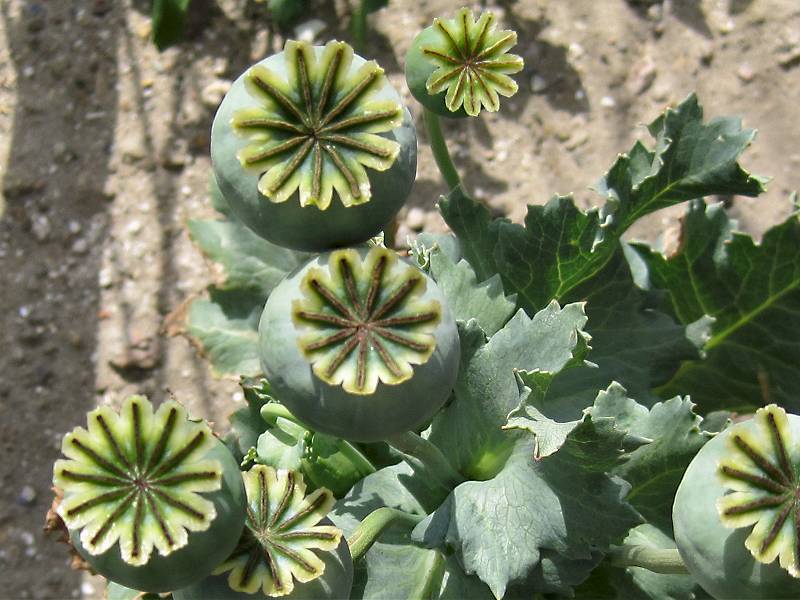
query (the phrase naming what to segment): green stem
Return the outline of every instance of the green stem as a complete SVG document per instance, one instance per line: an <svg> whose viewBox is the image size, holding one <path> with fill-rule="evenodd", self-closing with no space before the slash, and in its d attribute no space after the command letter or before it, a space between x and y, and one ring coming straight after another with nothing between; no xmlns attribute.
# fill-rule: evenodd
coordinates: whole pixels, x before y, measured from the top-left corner
<svg viewBox="0 0 800 600"><path fill-rule="evenodd" d="M368 458L354 445L344 439L340 439L338 445L339 450L349 459L352 464L359 472L366 473L372 473L376 472L376 468Z"/></svg>
<svg viewBox="0 0 800 600"><path fill-rule="evenodd" d="M397 522L402 522L411 526L415 525L423 519L425 515L415 515L393 508L383 507L374 511L365 517L347 541L354 562L364 555L375 542L381 533L391 524Z"/></svg>
<svg viewBox="0 0 800 600"><path fill-rule="evenodd" d="M293 415L285 406L276 402L269 402L261 407L260 412L262 418L270 423L275 424L278 418L284 418L306 429L310 429L310 428Z"/></svg>
<svg viewBox="0 0 800 600"><path fill-rule="evenodd" d="M439 117L427 108L423 108L423 117L431 148L438 168L449 188L451 192L462 185L461 179L452 161L443 133Z"/></svg>
<svg viewBox="0 0 800 600"><path fill-rule="evenodd" d="M687 574L688 571L677 549L658 549L635 545L625 545L613 548L609 556L610 563L615 566L622 567L641 567L656 573L665 574Z"/></svg>
<svg viewBox="0 0 800 600"><path fill-rule="evenodd" d="M278 418L283 418L309 431L314 431L294 415L283 405L276 402L269 402L262 407L260 411L261 417L275 426ZM338 448L351 462L356 469L362 472L372 473L376 471L375 467L363 453L355 446L346 440L342 439L338 439Z"/></svg>
<svg viewBox="0 0 800 600"><path fill-rule="evenodd" d="M413 462L417 463L427 470L447 488L452 490L465 480L453 467L437 446L415 433L410 431L387 438L386 442Z"/></svg>
<svg viewBox="0 0 800 600"><path fill-rule="evenodd" d="M366 0L357 0L357 5L352 9L351 18L351 34L353 38L353 42L354 48L357 54L363 54L366 48L367 28L368 30Z"/></svg>

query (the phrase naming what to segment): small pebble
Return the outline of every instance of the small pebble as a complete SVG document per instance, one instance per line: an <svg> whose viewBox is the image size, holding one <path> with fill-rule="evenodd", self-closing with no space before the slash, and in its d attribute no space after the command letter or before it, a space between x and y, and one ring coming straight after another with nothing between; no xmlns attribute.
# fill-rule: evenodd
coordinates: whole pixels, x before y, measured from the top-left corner
<svg viewBox="0 0 800 600"><path fill-rule="evenodd" d="M548 83L546 79L539 75L533 75L531 79L531 91L536 94L544 92L548 87Z"/></svg>
<svg viewBox="0 0 800 600"><path fill-rule="evenodd" d="M219 79L212 82L205 86L201 92L201 99L203 103L210 108L214 108L218 107L226 93L228 92L232 84L231 81Z"/></svg>
<svg viewBox="0 0 800 600"><path fill-rule="evenodd" d="M53 144L53 154L55 159L59 160L65 157L68 149L66 144L62 141L58 141Z"/></svg>
<svg viewBox="0 0 800 600"><path fill-rule="evenodd" d="M699 56L701 64L705 66L709 66L712 62L714 58L715 54L715 47L712 41L707 40L702 43L701 42Z"/></svg>
<svg viewBox="0 0 800 600"><path fill-rule="evenodd" d="M578 42L574 42L569 44L567 53L569 61L574 61L579 59L583 56L585 52L582 46Z"/></svg>
<svg viewBox="0 0 800 600"><path fill-rule="evenodd" d="M34 488L26 484L21 490L19 494L17 499L20 504L24 506L32 506L35 502L37 496L36 492Z"/></svg>
<svg viewBox="0 0 800 600"><path fill-rule="evenodd" d="M655 80L657 73L657 69L655 64L649 56L646 56L636 63L630 72L626 87L630 94L636 96L648 90Z"/></svg>
<svg viewBox="0 0 800 600"><path fill-rule="evenodd" d="M135 220L131 220L125 228L126 233L130 235L135 235L142 231L143 225L141 221L137 219L133 219Z"/></svg>
<svg viewBox="0 0 800 600"><path fill-rule="evenodd" d="M411 207L408 211L406 217L405 222L408 227L413 230L418 231L424 227L426 214L424 210L418 207Z"/></svg>
<svg viewBox="0 0 800 600"><path fill-rule="evenodd" d="M654 3L648 7L647 14L649 19L656 22L661 20L663 16L663 6L659 3Z"/></svg>
<svg viewBox="0 0 800 600"><path fill-rule="evenodd" d="M307 42L313 42L319 33L323 31L326 27L326 23L318 19L311 19L300 24L294 28L294 34L296 39Z"/></svg>
<svg viewBox="0 0 800 600"><path fill-rule="evenodd" d="M83 255L87 253L89 249L88 241L84 238L78 238L73 244L71 249L74 253L79 255Z"/></svg>
<svg viewBox="0 0 800 600"><path fill-rule="evenodd" d="M746 64L741 64L737 70L737 75L743 82L748 83L752 81L755 77L755 73L753 69L750 65Z"/></svg>
<svg viewBox="0 0 800 600"><path fill-rule="evenodd" d="M719 31L724 35L731 33L735 28L735 22L731 19L729 19L719 25Z"/></svg>
<svg viewBox="0 0 800 600"><path fill-rule="evenodd" d="M112 286L113 282L113 275L111 269L108 267L104 267L99 271L98 282L101 288L108 288Z"/></svg>
<svg viewBox="0 0 800 600"><path fill-rule="evenodd" d="M52 228L49 219L44 215L38 215L33 219L31 227L35 238L40 242L44 242L49 238Z"/></svg>
<svg viewBox="0 0 800 600"><path fill-rule="evenodd" d="M578 148L588 142L589 138L588 132L584 129L575 132L565 144L565 148L570 151Z"/></svg>
<svg viewBox="0 0 800 600"><path fill-rule="evenodd" d="M608 108L612 108L616 106L616 102L614 98L610 96L606 96L602 97L600 102L601 106Z"/></svg>

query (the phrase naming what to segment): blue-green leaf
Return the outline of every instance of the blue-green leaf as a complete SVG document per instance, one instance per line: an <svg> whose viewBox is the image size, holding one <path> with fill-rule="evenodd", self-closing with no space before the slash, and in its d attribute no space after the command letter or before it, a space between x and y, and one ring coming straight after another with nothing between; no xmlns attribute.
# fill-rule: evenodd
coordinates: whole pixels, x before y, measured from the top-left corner
<svg viewBox="0 0 800 600"><path fill-rule="evenodd" d="M669 258L638 244L635 249L648 261L653 286L668 290L672 309L681 323L690 324L705 316L713 317L710 334L703 347L705 358L686 362L670 381L659 390L661 395L688 394L705 411L720 409L746 411L760 405L775 402L790 410L800 410L800 321L800 221L797 213L768 231L759 245L747 235L733 231L734 227L721 205L706 207L699 202L692 205L684 221L681 249Z"/></svg>
<svg viewBox="0 0 800 600"><path fill-rule="evenodd" d="M519 304L531 314L554 299L569 301L571 292L592 278L601 283L596 277L616 253L620 236L635 220L658 209L697 197L715 194L759 195L765 179L747 174L735 161L753 138L755 132L742 129L738 119L716 119L706 124L702 120L702 111L693 95L674 110L669 110L649 127L656 140L656 149L652 151L637 143L628 155L622 155L597 187L608 200L603 209L584 212L576 207L571 197L555 197L543 206L529 206L524 227L502 219L492 219L487 208L457 190L440 202L441 213L459 239L461 251L474 268L480 282L499 272L506 293L517 293Z"/></svg>
<svg viewBox="0 0 800 600"><path fill-rule="evenodd" d="M515 296L507 298L504 294L500 278L496 275L480 283L477 282L475 272L466 260L455 262L443 251L437 248L431 251L429 257L429 269L430 273L447 298L449 308L457 320L466 321L473 317L487 336L491 336L503 327L515 311Z"/></svg>
<svg viewBox="0 0 800 600"><path fill-rule="evenodd" d="M194 299L189 309L187 320L187 333L196 340L205 356L209 359L214 373L218 375L231 374L235 375L256 376L261 372L258 350L258 337L257 328L263 307L264 299L260 293L245 289L222 290L212 286L208 289L209 299Z"/></svg>
<svg viewBox="0 0 800 600"><path fill-rule="evenodd" d="M466 573L475 574L488 585L497 598L501 598L510 584L525 585L529 591L569 593L571 587L584 579L612 544L622 539L628 529L639 522L638 514L622 498L627 486L622 482L614 481L605 473L619 456L624 434L614 428L613 419L593 419L586 414L584 419L574 428L559 451L541 460L534 459L533 439L527 438L519 441L500 472L490 480L465 482L455 488L444 504L415 528L413 537L430 547L453 548Z"/></svg>
<svg viewBox="0 0 800 600"><path fill-rule="evenodd" d="M221 264L225 270L226 280L220 287L225 289L238 288L246 288L260 291L264 300L276 285L290 272L311 258L311 254L289 250L271 243L258 236L235 219L227 220L189 220L188 227L191 238L209 258Z"/></svg>
<svg viewBox="0 0 800 600"><path fill-rule="evenodd" d="M429 439L439 446L455 467L466 477L483 479L497 472L513 446L517 433L502 430L508 415L519 403L519 392L513 371L522 370L556 373L569 365L582 362L588 348L588 338L582 329L586 321L582 304L571 304L562 308L553 303L532 317L519 310L505 326L487 341L474 320L460 328L462 339L462 360L453 400L432 422Z"/></svg>

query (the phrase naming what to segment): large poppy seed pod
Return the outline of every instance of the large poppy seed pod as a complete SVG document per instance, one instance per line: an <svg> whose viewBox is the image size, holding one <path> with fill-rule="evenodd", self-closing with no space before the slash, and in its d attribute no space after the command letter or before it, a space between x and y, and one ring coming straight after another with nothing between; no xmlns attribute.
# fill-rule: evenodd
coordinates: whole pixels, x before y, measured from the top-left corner
<svg viewBox="0 0 800 600"><path fill-rule="evenodd" d="M492 112L499 110L499 95L510 97L518 91L518 86L509 75L521 71L524 66L522 58L507 52L517 43L517 33L510 30L497 30L493 12L483 12L476 21L472 10L463 7L452 20L435 18L433 24L418 34L413 41L406 58L406 81L413 96L428 109L443 116L452 117L477 116L482 108Z"/></svg>
<svg viewBox="0 0 800 600"><path fill-rule="evenodd" d="M800 416L788 414L774 404L758 410L753 418L726 429L705 445L690 463L677 492L673 507L673 517L675 540L682 558L690 572L705 590L716 598L757 599L800 598L800 537Z"/></svg>
<svg viewBox="0 0 800 600"><path fill-rule="evenodd" d="M245 516L245 494L238 464L230 452L213 434L205 422L189 420L182 406L173 401L164 402L156 412L145 397L133 396L127 399L119 414L108 407L97 408L87 415L88 429L78 427L64 437L62 447L66 459L57 460L54 467L54 485L64 493L57 511L69 530L73 544L96 572L124 586L142 591L165 592L205 577L232 551L242 530Z"/></svg>
<svg viewBox="0 0 800 600"><path fill-rule="evenodd" d="M318 251L360 243L376 235L392 219L408 197L416 174L416 137L411 116L379 66L354 54L352 48L343 42L331 42L323 47L289 40L283 52L264 59L239 77L223 100L212 126L211 153L215 178L227 202L241 221L267 240L292 249Z"/></svg>
<svg viewBox="0 0 800 600"><path fill-rule="evenodd" d="M278 597L296 600L345 600L350 597L353 578L353 566L346 538L326 517L336 501L329 489L319 488L306 497L302 475L293 471L277 470L265 465L257 465L243 475L247 491L248 507L246 526L239 543L229 558L216 569L213 575L186 588L173 592L174 600L250 600L267 597Z"/></svg>
<svg viewBox="0 0 800 600"><path fill-rule="evenodd" d="M259 326L261 364L274 394L296 416L313 429L350 440L375 441L421 426L439 410L452 390L458 370L460 347L456 324L438 287L429 277L385 248L342 249L319 256L285 279L268 297Z"/></svg>

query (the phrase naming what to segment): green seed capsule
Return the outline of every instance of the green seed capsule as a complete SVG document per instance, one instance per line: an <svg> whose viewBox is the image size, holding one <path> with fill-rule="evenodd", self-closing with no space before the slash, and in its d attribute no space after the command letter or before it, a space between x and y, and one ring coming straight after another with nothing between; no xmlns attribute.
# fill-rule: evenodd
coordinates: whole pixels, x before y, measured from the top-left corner
<svg viewBox="0 0 800 600"><path fill-rule="evenodd" d="M243 527L245 512L245 495L237 462L224 445L216 439L206 423L189 420L183 407L173 401L164 402L156 412L146 398L134 396L126 400L119 414L105 406L88 413L88 429L76 428L64 437L62 448L67 458L57 461L54 468L54 485L64 493L58 512L68 528L75 547L97 572L111 580L133 589L155 592L169 591L207 575L233 548Z"/></svg>
<svg viewBox="0 0 800 600"><path fill-rule="evenodd" d="M800 527L800 514L797 504L800 491L800 416L787 414L779 407L771 405L759 410L753 418L726 429L703 447L691 462L678 489L673 508L673 519L675 539L682 558L693 576L705 590L717 598L800 598L800 581L798 577L798 531Z"/></svg>
<svg viewBox="0 0 800 600"><path fill-rule="evenodd" d="M186 588L173 592L174 600L244 600L262 597L279 597L300 600L344 600L349 598L353 577L353 567L348 547L341 530L335 527L325 517L336 501L329 490L321 487L306 497L302 475L291 471L277 470L265 465L257 465L244 475L248 501L248 515L244 532L238 545L229 558L216 569L214 575Z"/></svg>
<svg viewBox="0 0 800 600"><path fill-rule="evenodd" d="M406 57L406 79L410 90L416 99L428 109L443 116L453 117L476 116L484 109L493 112L499 110L499 95L509 97L517 92L518 86L508 75L521 71L524 65L521 57L507 53L517 42L516 32L508 30L497 30L494 15L490 12L482 12L477 20L470 9L462 8L453 19L434 19L433 24L417 35Z"/></svg>
<svg viewBox="0 0 800 600"><path fill-rule="evenodd" d="M237 79L221 104L212 126L211 153L216 181L235 214L256 233L276 244L295 249L317 251L364 242L378 233L394 216L407 198L416 174L416 137L411 117L379 66L354 54L352 48L343 42L331 42L323 47L289 40L283 52L264 59Z"/></svg>
<svg viewBox="0 0 800 600"><path fill-rule="evenodd" d="M437 285L422 272L385 248L339 250L317 257L282 282L268 298L259 327L261 361L265 376L270 381L274 396L314 430L356 441L376 441L423 425L441 407L451 393L458 370L459 340L455 322Z"/></svg>

